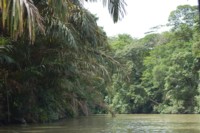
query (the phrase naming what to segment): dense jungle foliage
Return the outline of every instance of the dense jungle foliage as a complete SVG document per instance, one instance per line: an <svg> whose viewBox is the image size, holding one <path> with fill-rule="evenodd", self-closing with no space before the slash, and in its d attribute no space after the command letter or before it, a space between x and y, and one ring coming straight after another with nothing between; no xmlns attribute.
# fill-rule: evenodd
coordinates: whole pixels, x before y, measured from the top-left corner
<svg viewBox="0 0 200 133"><path fill-rule="evenodd" d="M112 83L107 88L109 94L106 99L110 106L118 113L200 113L199 100L200 100L199 79L200 60L199 51L200 46L199 39L198 10L196 6L182 5L183 6L178 6L176 10L171 12L168 24L171 28L171 30L163 33L154 33L146 35L144 38L139 39L135 39L127 35L120 35L117 37L110 38L110 44L113 52L113 56L122 64L122 70L121 74L114 74L112 77Z"/></svg>
<svg viewBox="0 0 200 133"><path fill-rule="evenodd" d="M103 100L106 93L105 89L110 80L110 76L118 62L106 53L109 49L106 33L96 24L97 18L83 7L81 1L75 0L22 0L16 1L10 0L0 1L0 56L0 121L5 122L25 121L28 122L46 122L63 118L77 116L82 114L87 115L94 112L98 112L99 109L110 110ZM122 1L115 1L117 5L113 3L103 3L108 5L109 12L113 17L114 23L123 16L123 8L119 7L126 3Z"/></svg>
<svg viewBox="0 0 200 133"><path fill-rule="evenodd" d="M133 38L129 35L123 34L113 37L108 38L102 28L97 25L97 18L83 7L79 1L70 1L66 0L64 4L51 0L33 0L33 2L26 0L20 0L19 3L9 0L0 3L1 14L0 39L0 119L1 123L6 122L22 121L31 122L47 122L64 118L95 113L200 113L200 87L199 83L200 65L200 30L198 24L198 11L197 7L188 5L178 6L176 10L171 12L168 25L172 29L166 32L149 34L140 39ZM114 22L124 15L124 4L122 0L115 8L115 4L109 3L109 11L113 17ZM27 9L20 8L21 4L25 4Z"/></svg>

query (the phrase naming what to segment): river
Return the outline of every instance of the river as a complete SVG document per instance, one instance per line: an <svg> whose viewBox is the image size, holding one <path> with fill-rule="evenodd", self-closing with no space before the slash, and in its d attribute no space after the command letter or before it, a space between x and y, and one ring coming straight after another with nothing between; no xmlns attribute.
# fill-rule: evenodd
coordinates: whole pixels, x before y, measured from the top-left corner
<svg viewBox="0 0 200 133"><path fill-rule="evenodd" d="M0 133L200 133L200 115L177 115L155 114L135 114L133 115L118 115L114 118L113 118L109 115L98 115L86 117L81 117L73 119L68 120L64 120L59 122L48 124L43 124L35 125L37 124L27 125L0 127Z"/></svg>

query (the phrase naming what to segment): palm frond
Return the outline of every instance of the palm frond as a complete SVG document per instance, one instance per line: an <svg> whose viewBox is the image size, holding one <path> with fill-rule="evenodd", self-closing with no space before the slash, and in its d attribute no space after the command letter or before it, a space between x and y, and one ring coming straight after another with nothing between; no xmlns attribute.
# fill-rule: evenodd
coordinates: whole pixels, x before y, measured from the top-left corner
<svg viewBox="0 0 200 133"><path fill-rule="evenodd" d="M3 65L8 64L12 64L16 62L10 57L4 54L0 53L0 64L5 64Z"/></svg>
<svg viewBox="0 0 200 133"><path fill-rule="evenodd" d="M51 14L57 18L59 18L63 20L66 20L66 16L68 8L72 7L71 6L71 2L68 0L48 0L48 4L50 8L51 7L53 14Z"/></svg>
<svg viewBox="0 0 200 133"><path fill-rule="evenodd" d="M7 64L11 64L15 63L14 59L10 57L8 53L6 52L8 51L12 51L12 47L9 45L7 44L9 44L9 40L7 38L1 37L0 38L0 65L2 66L6 66Z"/></svg>
<svg viewBox="0 0 200 133"><path fill-rule="evenodd" d="M2 20L1 20L3 25L2 25L4 29L10 32L11 36L15 39L23 33L25 27L26 25L29 31L29 37L31 42L34 42L35 36L35 30L37 25L44 34L44 26L42 22L43 20L38 10L35 6L32 0L1 0L0 3L0 7L2 14ZM27 14L27 18L26 19L25 13Z"/></svg>
<svg viewBox="0 0 200 133"><path fill-rule="evenodd" d="M116 0L112 1L114 0L109 0L108 3L108 9L110 14L112 15L114 23L116 23L116 22L124 17L126 13L125 8L126 3L125 2L124 0Z"/></svg>
<svg viewBox="0 0 200 133"><path fill-rule="evenodd" d="M104 7L108 7L108 10L112 17L115 24L118 20L119 20L123 18L125 16L126 12L125 8L126 4L125 0L102 0L103 4ZM96 2L99 0L90 0L88 1L94 2ZM88 0L86 0L87 2Z"/></svg>
<svg viewBox="0 0 200 133"><path fill-rule="evenodd" d="M73 29L69 27L71 26L68 24L66 24L59 20L55 19L52 18L49 23L50 23L50 26L47 27L46 32L47 35L52 38L59 38L61 40L65 41L70 47L77 48L76 40L75 39L73 33Z"/></svg>

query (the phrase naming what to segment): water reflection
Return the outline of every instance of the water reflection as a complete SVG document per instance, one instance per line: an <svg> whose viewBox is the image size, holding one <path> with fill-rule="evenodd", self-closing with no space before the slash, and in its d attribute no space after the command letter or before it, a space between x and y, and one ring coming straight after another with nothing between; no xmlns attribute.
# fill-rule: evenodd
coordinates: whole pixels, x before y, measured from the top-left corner
<svg viewBox="0 0 200 133"><path fill-rule="evenodd" d="M56 123L52 124L32 125L22 126L18 126L0 127L0 133L200 133L200 115L117 115L116 119L111 117L112 116L106 115L99 115L97 116L83 117L75 119L63 121Z"/></svg>

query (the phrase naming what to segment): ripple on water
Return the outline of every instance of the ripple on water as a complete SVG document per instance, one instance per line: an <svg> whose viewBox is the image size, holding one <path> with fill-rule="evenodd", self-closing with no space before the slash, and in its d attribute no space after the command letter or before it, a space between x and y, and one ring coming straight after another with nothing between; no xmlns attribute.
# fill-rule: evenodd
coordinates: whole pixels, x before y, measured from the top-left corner
<svg viewBox="0 0 200 133"><path fill-rule="evenodd" d="M85 117L66 121L52 124L33 125L29 125L24 127L16 126L18 127L6 127L0 128L0 133L200 133L200 115L140 115L136 114L138 115L117 115L117 117L113 118L109 116L99 116Z"/></svg>

